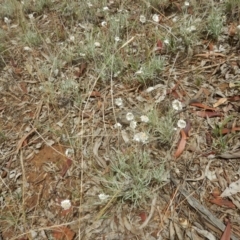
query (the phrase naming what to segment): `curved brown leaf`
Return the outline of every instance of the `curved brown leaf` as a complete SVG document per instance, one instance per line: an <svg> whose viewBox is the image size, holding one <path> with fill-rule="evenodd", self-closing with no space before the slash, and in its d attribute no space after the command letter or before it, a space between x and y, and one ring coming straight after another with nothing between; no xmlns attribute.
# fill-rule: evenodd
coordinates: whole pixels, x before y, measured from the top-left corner
<svg viewBox="0 0 240 240"><path fill-rule="evenodd" d="M210 202L215 204L219 206L233 209L235 208L235 205L230 201L226 199L224 199L221 197L216 197L214 198L213 198L209 200Z"/></svg>
<svg viewBox="0 0 240 240"><path fill-rule="evenodd" d="M230 133L236 131L240 131L240 127L235 127L230 129L228 128L223 128L221 131L222 134L225 134Z"/></svg>
<svg viewBox="0 0 240 240"><path fill-rule="evenodd" d="M210 118L217 117L221 117L222 115L223 114L219 112L207 111L198 111L196 112L197 116L205 118L209 117Z"/></svg>
<svg viewBox="0 0 240 240"><path fill-rule="evenodd" d="M231 224L229 220L227 224L227 225L223 234L220 240L230 240L231 234Z"/></svg>
<svg viewBox="0 0 240 240"><path fill-rule="evenodd" d="M62 168L61 177L64 177L66 173L71 166L72 164L72 160L68 158L67 158L65 163L64 163Z"/></svg>
<svg viewBox="0 0 240 240"><path fill-rule="evenodd" d="M90 93L90 97L101 97L101 93L97 91L93 91Z"/></svg>
<svg viewBox="0 0 240 240"><path fill-rule="evenodd" d="M229 101L234 102L239 101L240 99L240 95L235 95L237 96L232 96L228 98Z"/></svg>
<svg viewBox="0 0 240 240"><path fill-rule="evenodd" d="M194 106L208 110L216 111L216 108L213 108L199 102L191 102L190 105L193 106Z"/></svg>
<svg viewBox="0 0 240 240"><path fill-rule="evenodd" d="M181 155L184 150L186 145L186 141L187 137L186 134L182 128L181 133L181 139L178 145L178 147L177 151L176 151L174 156L176 157L174 158L177 158Z"/></svg>

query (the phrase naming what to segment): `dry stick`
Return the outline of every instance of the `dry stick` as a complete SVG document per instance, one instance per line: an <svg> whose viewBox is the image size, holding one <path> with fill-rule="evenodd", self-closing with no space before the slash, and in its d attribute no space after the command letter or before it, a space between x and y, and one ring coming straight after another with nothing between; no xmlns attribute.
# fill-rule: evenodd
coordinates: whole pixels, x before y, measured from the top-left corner
<svg viewBox="0 0 240 240"><path fill-rule="evenodd" d="M139 228L140 229L142 229L147 226L148 223L152 217L156 206L157 196L155 196L152 201L150 213L146 220L144 222Z"/></svg>
<svg viewBox="0 0 240 240"><path fill-rule="evenodd" d="M25 231L27 228L26 216L25 207L25 185L27 181L26 182L26 177L25 170L23 162L23 155L21 150L20 155L20 160L22 171L22 212L24 227ZM28 239L32 239L31 235L29 234L25 234L30 238Z"/></svg>
<svg viewBox="0 0 240 240"><path fill-rule="evenodd" d="M211 222L212 224L213 225L220 229L223 233L224 231L226 226L217 218L206 208L199 202L196 198L192 197L190 193L182 187L178 185L180 184L178 182L170 173L171 179L171 180L175 185L177 187L179 187L179 189L180 193L185 196L186 199L191 206L199 212ZM232 233L231 238L233 240L237 240L238 238L234 235Z"/></svg>
<svg viewBox="0 0 240 240"><path fill-rule="evenodd" d="M134 40L135 36L133 36L133 37L123 44L116 52L118 52L119 51L127 45Z"/></svg>

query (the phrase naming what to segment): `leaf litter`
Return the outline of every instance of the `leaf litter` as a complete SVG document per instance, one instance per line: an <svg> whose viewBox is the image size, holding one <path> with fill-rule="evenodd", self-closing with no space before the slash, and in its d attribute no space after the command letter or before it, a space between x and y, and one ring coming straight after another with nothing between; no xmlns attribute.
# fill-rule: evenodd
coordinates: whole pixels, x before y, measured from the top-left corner
<svg viewBox="0 0 240 240"><path fill-rule="evenodd" d="M27 13L34 11L31 24L42 37L36 38L36 33L22 35L20 26L10 12L2 17L0 39L5 44L5 33L10 40L2 52L0 84L0 126L1 194L2 238L11 239L31 237L37 239L45 238L66 239L95 239L99 238L112 239L173 239L176 235L180 239L219 239L224 232L222 239L230 239L229 222L225 226L218 215L231 216L231 239L239 239L239 219L233 207L239 207L239 136L239 93L238 76L239 72L238 45L230 42L239 40L237 30L228 15L230 31L222 31L217 43L209 39L213 29L196 45L187 37L197 31L194 26L187 26L188 34L184 35L184 31L173 18L178 17L182 28L185 23L181 21L187 13L193 18L198 11L192 3L176 1L155 4L151 0L149 12L144 16L140 9L146 8L144 0L136 7L134 3L122 3L110 0L106 6L92 4L82 5L83 11L90 14L84 15L76 2L69 3L69 10L59 3L46 7L39 5L30 6L27 0L21 16L25 15L23 23L27 24L30 19ZM141 182L149 173L147 168L154 163L157 169L162 161L170 178L159 175L147 182L148 197L136 207L131 200L125 201L121 197L121 182L116 182L116 173L111 168L119 151L126 156L139 152L148 152L150 162L137 183L142 187ZM115 20L109 17L119 17L122 25L132 21L138 28L122 27L114 38L122 41L117 49L109 49L111 38L106 41L100 41L105 36L112 37ZM134 188L134 169L130 168L133 159L129 158L124 166L132 175L119 171L125 179L124 192ZM160 125L170 115L175 129L169 137L159 126L166 126L171 124ZM60 200L68 199L72 205L68 212L63 213L59 205ZM119 188L112 192L104 186L105 181L115 181ZM135 116L135 128L123 117L129 111ZM186 129L177 130L178 119L188 119ZM218 186L223 195L213 197L211 190ZM74 149L74 154L67 158L65 154L65 149ZM174 101L183 107L172 110ZM118 118L122 125L120 129L114 127ZM139 132L140 140L134 143L133 139ZM141 116L146 116L150 121L141 122ZM103 202L98 198L100 194L107 197ZM8 222L9 216L14 216L15 221ZM229 114L234 120L224 121ZM147 141L141 141L140 136L148 137ZM18 162L21 154L23 169ZM158 113L151 119L153 109ZM165 67L159 72L160 62ZM116 105L115 100L124 99ZM214 161L208 159L213 154ZM162 177L162 183L157 182ZM215 7L219 4L216 0Z"/></svg>

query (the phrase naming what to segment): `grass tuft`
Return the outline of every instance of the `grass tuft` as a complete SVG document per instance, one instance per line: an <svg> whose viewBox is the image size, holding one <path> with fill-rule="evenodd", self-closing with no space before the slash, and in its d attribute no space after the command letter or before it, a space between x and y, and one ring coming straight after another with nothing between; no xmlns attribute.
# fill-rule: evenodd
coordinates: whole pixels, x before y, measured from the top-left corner
<svg viewBox="0 0 240 240"><path fill-rule="evenodd" d="M127 155L117 151L116 157L112 159L110 164L111 170L110 174L103 180L101 180L104 185L108 190L107 191L108 194L113 195L118 192L118 197L121 201L126 202L130 202L136 207L148 202L152 195L154 191L160 187L163 183L166 176L164 173L164 160L153 160L149 153L145 151L140 151Z"/></svg>

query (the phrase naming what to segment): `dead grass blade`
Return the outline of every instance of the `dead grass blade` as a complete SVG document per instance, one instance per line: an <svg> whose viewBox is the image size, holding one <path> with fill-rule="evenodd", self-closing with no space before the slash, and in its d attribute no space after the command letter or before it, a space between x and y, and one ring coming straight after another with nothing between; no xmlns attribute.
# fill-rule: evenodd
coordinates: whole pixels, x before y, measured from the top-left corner
<svg viewBox="0 0 240 240"><path fill-rule="evenodd" d="M21 149L22 146L24 142L32 133L36 131L36 129L34 128L30 131L19 140L17 145L16 154L18 154L20 149Z"/></svg>

